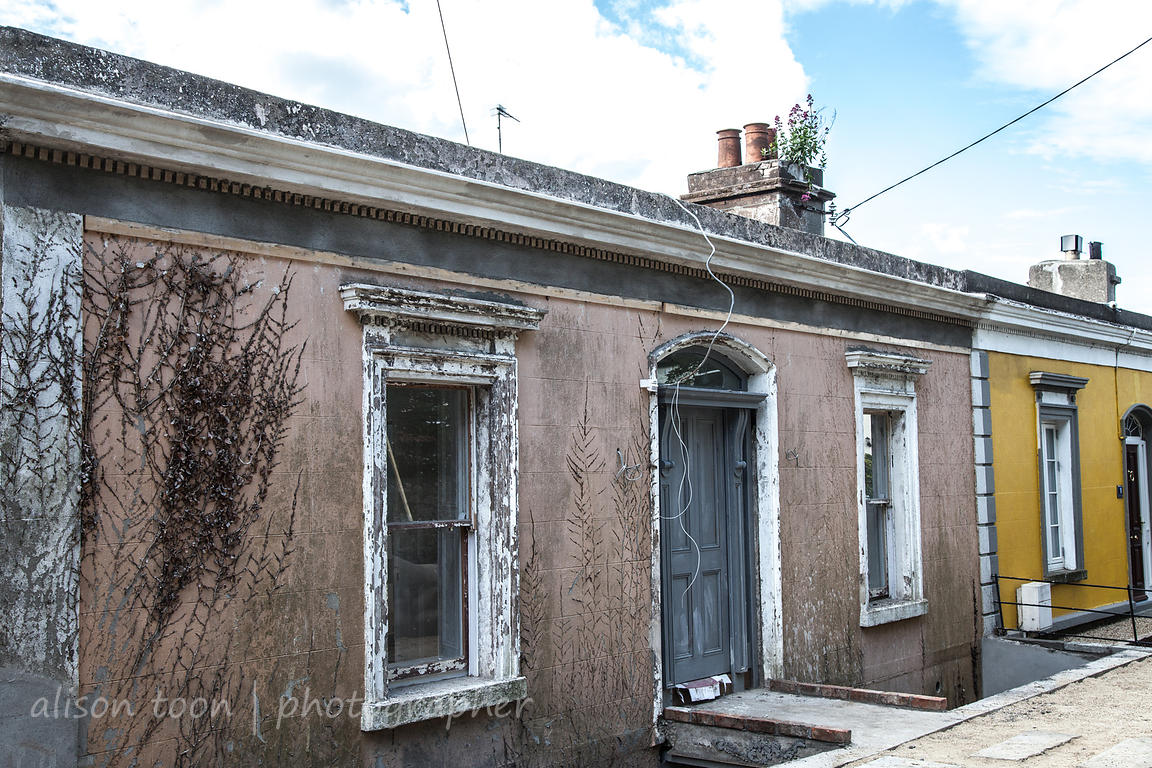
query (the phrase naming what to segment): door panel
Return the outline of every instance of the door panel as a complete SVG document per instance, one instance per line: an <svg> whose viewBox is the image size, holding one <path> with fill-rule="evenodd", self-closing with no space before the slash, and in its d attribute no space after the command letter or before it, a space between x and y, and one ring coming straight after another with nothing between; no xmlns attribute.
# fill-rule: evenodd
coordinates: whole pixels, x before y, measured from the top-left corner
<svg viewBox="0 0 1152 768"><path fill-rule="evenodd" d="M703 572L699 575L700 587L699 591L702 602L702 620L699 622L703 631L702 650L707 654L720 652L724 650L725 639L721 623L723 596L722 583L723 579L720 569Z"/></svg>
<svg viewBox="0 0 1152 768"><path fill-rule="evenodd" d="M744 444L732 434L747 427L747 416L731 409L680 406L677 420L667 406L661 408L661 532L666 684L674 684L733 671L734 625L739 642L744 643L744 604L733 605L733 584L739 585L736 594L745 595L746 561L742 554L744 510L743 490L733 469L733 444ZM747 654L741 647L736 655L744 659Z"/></svg>
<svg viewBox="0 0 1152 768"><path fill-rule="evenodd" d="M673 649L673 658L677 660L690 659L693 654L692 624L688 621L692 611L691 591L689 589L689 579L688 574L672 579L672 587L670 591L673 602L669 605L673 623L672 636L674 640Z"/></svg>

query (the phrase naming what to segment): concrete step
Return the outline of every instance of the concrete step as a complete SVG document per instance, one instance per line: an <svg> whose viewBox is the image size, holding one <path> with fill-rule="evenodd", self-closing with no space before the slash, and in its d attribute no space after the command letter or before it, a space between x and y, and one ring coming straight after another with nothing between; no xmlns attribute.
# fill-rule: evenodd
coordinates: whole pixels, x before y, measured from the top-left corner
<svg viewBox="0 0 1152 768"><path fill-rule="evenodd" d="M667 707L664 713L664 730L668 749L664 755L664 765L669 767L716 768L731 766L742 768L756 768L776 765L845 746L850 740L850 731L818 727L768 718L726 714L697 708Z"/></svg>
<svg viewBox="0 0 1152 768"><path fill-rule="evenodd" d="M664 755L663 765L669 768L757 768L772 766L835 749L840 745L789 736L773 735L684 723L668 723L666 729L668 749Z"/></svg>

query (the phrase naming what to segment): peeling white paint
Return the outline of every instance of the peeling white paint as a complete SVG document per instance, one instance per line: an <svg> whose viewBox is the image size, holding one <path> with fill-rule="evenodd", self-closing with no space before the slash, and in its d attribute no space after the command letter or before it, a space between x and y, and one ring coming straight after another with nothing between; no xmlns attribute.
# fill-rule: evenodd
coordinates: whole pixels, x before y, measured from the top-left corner
<svg viewBox="0 0 1152 768"><path fill-rule="evenodd" d="M846 361L853 374L856 436L858 533L859 538L858 583L860 610L860 626L874 626L925 614L928 608L923 589L918 436L916 380L927 371L932 362L909 355L865 349L854 349L846 352ZM891 596L883 600L870 600L868 583L867 506L864 495L865 480L863 419L865 410L873 409L898 413L890 439L892 518L889 565Z"/></svg>
<svg viewBox="0 0 1152 768"><path fill-rule="evenodd" d="M347 309L360 315L363 326L364 360L364 458L366 702L360 727L373 730L467 711L526 697L526 681L519 673L518 457L516 335L521 330L537 327L545 312L530 307L356 283L340 288ZM467 676L407 684L390 691L387 678L387 552L385 444L386 440L386 383L401 381L471 385L474 395L474 418L472 506L475 524L469 536L468 612L469 653ZM477 338L478 333L488 343L462 346L458 337Z"/></svg>

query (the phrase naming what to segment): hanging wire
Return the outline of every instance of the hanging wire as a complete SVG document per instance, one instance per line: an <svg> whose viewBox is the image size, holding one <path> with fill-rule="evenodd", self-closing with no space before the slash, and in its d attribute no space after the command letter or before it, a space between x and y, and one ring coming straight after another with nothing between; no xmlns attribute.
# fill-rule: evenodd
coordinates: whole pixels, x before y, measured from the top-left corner
<svg viewBox="0 0 1152 768"><path fill-rule="evenodd" d="M455 72L443 14L441 6L440 0L437 0L437 6L449 63L452 78L458 104L459 111L465 137L466 144L470 146L470 142L456 76Z"/></svg>
<svg viewBox="0 0 1152 768"><path fill-rule="evenodd" d="M710 251L705 261L705 268L712 280L713 280L726 290L729 295L730 302L726 317L723 323L715 332L709 342L704 356L695 368L680 380L684 380L690 376L694 376L704 365L716 341L730 323L734 310L735 298L734 293L730 287L716 276L711 267L711 263L716 253L716 247L704 229L698 217L678 199L669 196L681 209L691 217L700 233L704 238L709 247Z"/></svg>
<svg viewBox="0 0 1152 768"><path fill-rule="evenodd" d="M701 552L699 545L688 531L683 518L691 506L693 493L690 475L691 469L689 452L681 430L681 416L679 408L680 387L683 382L693 377L700 371L707 361L717 340L730 323L734 312L735 298L734 293L730 287L716 276L711 267L711 263L716 253L716 248L696 215L679 200L670 196L668 197L690 216L711 250L704 261L706 270L712 279L727 291L729 298L729 307L724 322L712 335L702 358L692 370L678 377L673 383L672 401L669 408L672 429L677 441L684 464L677 490L677 501L683 500L676 514L671 516L660 515L663 519L676 520L685 536L691 543L696 555L696 564L691 578L684 591L685 596L698 576L700 568ZM687 497L683 496L686 487Z"/></svg>
<svg viewBox="0 0 1152 768"><path fill-rule="evenodd" d="M842 231L838 222L847 223L850 214L863 205L940 165L981 143L1050 104L1132 54L1152 41L1151 36L1133 48L1098 69L1054 96L1005 124L956 151L938 161L874 194L853 206L843 209L832 221L833 225Z"/></svg>

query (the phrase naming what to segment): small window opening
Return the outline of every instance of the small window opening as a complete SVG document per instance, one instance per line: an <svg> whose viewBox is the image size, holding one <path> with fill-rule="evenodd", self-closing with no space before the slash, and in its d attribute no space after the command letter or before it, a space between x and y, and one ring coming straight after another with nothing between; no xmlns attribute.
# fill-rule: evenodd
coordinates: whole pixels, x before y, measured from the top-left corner
<svg viewBox="0 0 1152 768"><path fill-rule="evenodd" d="M702 347L691 347L673 352L661 360L657 366L657 382L662 385L678 385L685 387L745 391L747 387L747 376L730 365L714 348L710 351Z"/></svg>

